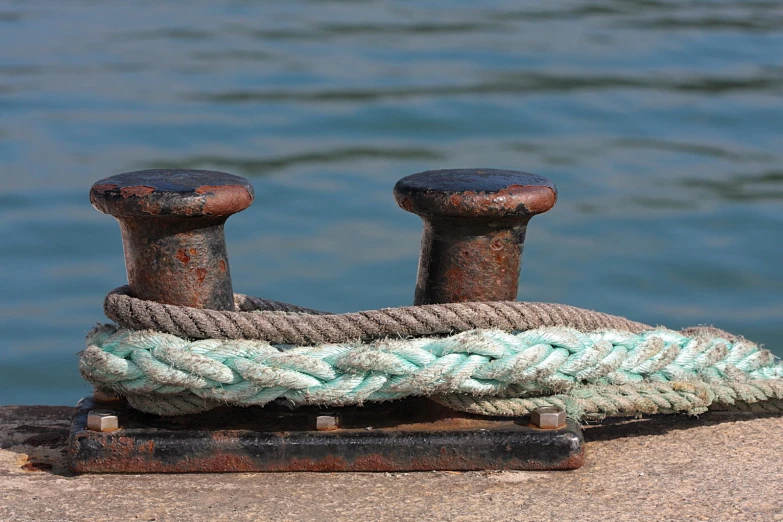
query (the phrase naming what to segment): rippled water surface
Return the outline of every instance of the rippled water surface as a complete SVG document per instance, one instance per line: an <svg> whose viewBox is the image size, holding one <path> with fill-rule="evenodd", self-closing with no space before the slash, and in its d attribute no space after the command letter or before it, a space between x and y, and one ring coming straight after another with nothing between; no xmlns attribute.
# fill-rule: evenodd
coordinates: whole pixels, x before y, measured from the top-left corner
<svg viewBox="0 0 783 522"><path fill-rule="evenodd" d="M554 210L531 221L520 287L521 299L565 302L675 328L709 322L761 342L783 355L783 278L781 274L783 210L783 3L747 1L369 2L73 2L0 2L0 403L73 403L88 390L77 375L76 357L88 329L100 319L103 293L126 281L119 232L114 220L91 209L86 195L93 181L120 172L157 166L217 169L249 177L256 189L255 205L228 220L227 231L235 290L336 312L411 303L420 235L419 219L396 208L390 191L397 178L425 169L476 166L525 170L551 177L561 195Z"/></svg>

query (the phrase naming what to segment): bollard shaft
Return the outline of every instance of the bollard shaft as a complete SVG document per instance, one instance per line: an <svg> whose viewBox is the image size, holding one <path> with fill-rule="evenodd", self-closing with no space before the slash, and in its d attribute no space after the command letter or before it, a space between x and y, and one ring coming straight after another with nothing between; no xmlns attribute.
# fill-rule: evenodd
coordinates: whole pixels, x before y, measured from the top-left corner
<svg viewBox="0 0 783 522"><path fill-rule="evenodd" d="M424 222L420 258L414 304L428 304L473 301L516 300L522 249L526 231L526 224L509 224L491 229L485 223L463 223L452 219L432 218Z"/></svg>
<svg viewBox="0 0 783 522"><path fill-rule="evenodd" d="M225 218L175 219L138 218L131 220L119 220L122 233L128 282L135 296L141 299L200 308L223 310L234 310L233 294L223 229Z"/></svg>

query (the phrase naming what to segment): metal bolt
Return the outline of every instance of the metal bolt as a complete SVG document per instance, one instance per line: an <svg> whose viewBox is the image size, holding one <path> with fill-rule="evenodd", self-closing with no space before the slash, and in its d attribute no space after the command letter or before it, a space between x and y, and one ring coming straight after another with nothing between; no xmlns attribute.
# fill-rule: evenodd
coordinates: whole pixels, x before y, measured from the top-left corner
<svg viewBox="0 0 783 522"><path fill-rule="evenodd" d="M320 431L324 431L335 430L339 428L339 420L337 415L333 414L323 414L321 415L317 415L315 419L316 430Z"/></svg>
<svg viewBox="0 0 783 522"><path fill-rule="evenodd" d="M113 410L93 410L88 413L87 428L92 431L107 432L116 431L119 427L118 418Z"/></svg>
<svg viewBox="0 0 783 522"><path fill-rule="evenodd" d="M234 303L223 226L229 216L250 206L254 197L252 186L246 179L221 172L193 170L146 170L117 175L95 182L90 192L90 200L95 208L116 218L121 228L129 286L135 297L164 303L219 310L234 310Z"/></svg>
<svg viewBox="0 0 783 522"><path fill-rule="evenodd" d="M531 422L533 426L543 429L556 429L565 426L566 422L566 413L560 408L553 406L546 406L542 407L539 407L531 412Z"/></svg>
<svg viewBox="0 0 783 522"><path fill-rule="evenodd" d="M414 305L471 301L516 300L522 252L528 222L534 215L545 212L553 207L557 198L556 186L546 178L522 172L490 169L456 169L429 171L408 176L398 181L394 188L395 199L401 208L421 216L424 225Z"/></svg>

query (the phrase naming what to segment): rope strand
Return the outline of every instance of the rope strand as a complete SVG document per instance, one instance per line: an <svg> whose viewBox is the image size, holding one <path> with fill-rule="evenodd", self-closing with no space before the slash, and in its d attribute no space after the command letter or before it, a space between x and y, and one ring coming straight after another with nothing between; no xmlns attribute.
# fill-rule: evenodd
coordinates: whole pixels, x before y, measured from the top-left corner
<svg viewBox="0 0 783 522"><path fill-rule="evenodd" d="M449 334L476 329L528 330L546 326L568 326L584 331L603 329L617 329L638 333L652 327L625 318L560 304L516 302L459 303L392 308L342 314L330 314L283 303L238 295L234 296L238 311L216 311L172 305L138 299L131 296L129 287L125 286L109 292L104 302L104 311L107 317L123 327L138 330L155 330L190 339L235 339L264 340L277 344L309 345L357 340L367 341L396 336L412 337Z"/></svg>

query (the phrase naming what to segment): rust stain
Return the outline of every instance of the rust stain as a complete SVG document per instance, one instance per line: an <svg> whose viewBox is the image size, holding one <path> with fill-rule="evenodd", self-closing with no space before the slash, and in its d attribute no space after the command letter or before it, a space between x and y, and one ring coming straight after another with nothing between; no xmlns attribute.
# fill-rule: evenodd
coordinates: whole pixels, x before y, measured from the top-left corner
<svg viewBox="0 0 783 522"><path fill-rule="evenodd" d="M32 472L37 472L51 470L53 466L49 463L33 462L29 460L29 455L25 454L20 454L17 458L17 464L22 470Z"/></svg>
<svg viewBox="0 0 783 522"><path fill-rule="evenodd" d="M147 196L156 190L152 187L141 185L140 186L124 187L120 189L120 193L124 199L132 196L139 197Z"/></svg>
<svg viewBox="0 0 783 522"><path fill-rule="evenodd" d="M226 443L227 442L233 442L237 440L237 437L240 432L239 430L222 430L209 433L213 441Z"/></svg>
<svg viewBox="0 0 783 522"><path fill-rule="evenodd" d="M198 280L199 284L203 283L207 275L207 270L203 268L198 268L195 270Z"/></svg>
<svg viewBox="0 0 783 522"><path fill-rule="evenodd" d="M183 264L187 264L189 263L191 258L187 255L183 249L179 249L177 252L176 256Z"/></svg>
<svg viewBox="0 0 783 522"><path fill-rule="evenodd" d="M320 459L298 458L294 458L287 462L284 462L270 467L269 471L302 471L323 472L338 471L351 469L349 464L344 458L332 455L327 455Z"/></svg>
<svg viewBox="0 0 783 522"><path fill-rule="evenodd" d="M533 186L511 185L499 193L506 193L512 196L524 196L525 200L524 205L528 212L535 214L546 212L554 206L557 200L557 193L553 188L544 186Z"/></svg>
<svg viewBox="0 0 783 522"><path fill-rule="evenodd" d="M381 455L377 454L370 454L355 459L352 468L370 471L385 471L388 467L388 460Z"/></svg>
<svg viewBox="0 0 783 522"><path fill-rule="evenodd" d="M250 456L245 455L227 454L218 454L220 453L205 457L200 457L189 459L173 464L174 471L191 471L190 465L195 463L195 471L202 472L223 472L227 471L236 472L244 472L257 471L258 467Z"/></svg>
<svg viewBox="0 0 783 522"><path fill-rule="evenodd" d="M20 467L25 471L35 472L46 471L50 470L54 467L50 464L46 463L38 463L28 462Z"/></svg>
<svg viewBox="0 0 783 522"><path fill-rule="evenodd" d="M148 214L158 216L161 212L162 208L161 204L147 199L143 199L137 203L144 212Z"/></svg>
<svg viewBox="0 0 783 522"><path fill-rule="evenodd" d="M204 185L194 189L195 193L200 194L216 193L217 192L224 188L223 186L214 186Z"/></svg>
<svg viewBox="0 0 783 522"><path fill-rule="evenodd" d="M197 250L195 248L191 248L189 249L189 253L191 256L195 256L197 254Z"/></svg>
<svg viewBox="0 0 783 522"><path fill-rule="evenodd" d="M235 185L213 186L205 185L195 189L195 193L206 196L202 210L205 215L219 216L232 214L245 209L253 202L253 195L248 191L246 187L239 185Z"/></svg>
<svg viewBox="0 0 783 522"><path fill-rule="evenodd" d="M226 260L220 260L219 263L219 269L223 272L225 272L227 269L227 265L225 261Z"/></svg>

